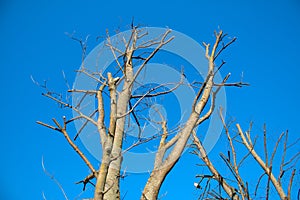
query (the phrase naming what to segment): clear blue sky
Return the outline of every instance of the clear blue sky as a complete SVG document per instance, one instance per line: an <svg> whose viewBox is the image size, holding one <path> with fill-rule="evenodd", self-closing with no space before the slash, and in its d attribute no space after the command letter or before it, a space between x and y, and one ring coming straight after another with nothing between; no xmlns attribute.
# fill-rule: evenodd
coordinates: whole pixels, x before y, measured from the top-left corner
<svg viewBox="0 0 300 200"><path fill-rule="evenodd" d="M74 70L79 67L81 59L81 50L78 44L68 38L64 33L76 31L77 35L84 37L89 34L94 38L105 35L105 29L114 30L120 27L125 30L134 15L136 22L148 26L169 27L186 34L198 41L213 41L213 31L220 26L226 33L239 39L227 52L226 57L227 65L223 73L231 72L233 80L239 80L240 74L244 73L244 80L251 83L251 87L240 89L233 88L227 89L228 115L236 118L245 128L250 121L256 122L254 129L259 135L263 122L267 123L270 134L277 134L289 128L292 140L300 135L299 120L300 85L299 81L300 67L299 51L300 41L300 4L299 0L239 1L198 1L194 0L178 1L99 1L91 0L57 1L33 1L2 0L0 3L1 71L0 85L2 93L1 132L0 199L42 199L42 190L47 196L48 200L64 198L54 183L43 172L41 166L41 158L44 157L47 169L61 182L70 198L74 199L80 192L82 186L73 184L88 174L88 169L66 143L63 137L57 133L35 124L36 120L49 122L51 118L59 116L57 106L40 95L42 91L31 82L30 75L39 80L47 79L50 86L58 91L63 91L64 82L60 75L63 69L72 82L75 76ZM164 199L195 199L198 194L193 185L197 168L186 171L181 161L173 173L167 177L167 183L163 188L162 193L168 193ZM135 189L129 190L125 199L137 199L143 186L147 174L128 177L124 183ZM88 51L95 46L97 42L91 42ZM187 159L194 159L191 163L198 162L194 156Z"/></svg>

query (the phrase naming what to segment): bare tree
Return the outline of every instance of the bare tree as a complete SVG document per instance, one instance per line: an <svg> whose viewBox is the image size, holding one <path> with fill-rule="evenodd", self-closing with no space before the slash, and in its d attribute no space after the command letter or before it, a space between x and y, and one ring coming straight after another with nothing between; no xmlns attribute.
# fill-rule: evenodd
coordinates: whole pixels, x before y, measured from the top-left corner
<svg viewBox="0 0 300 200"><path fill-rule="evenodd" d="M149 102L155 102L157 97L166 95L174 91L184 84L184 71L181 78L175 83L168 82L158 85L149 85L137 93L133 91L135 86L141 84L137 81L149 62L164 46L172 42L171 30L167 29L163 34L156 38L144 39L147 34L144 30L132 25L129 38L120 38L119 42L123 45L122 49L115 45L107 31L106 45L110 50L114 58L115 70L118 72L110 71L105 74L101 71L90 71L82 65L78 72L96 83L99 87L93 91L80 88L68 89L69 94L77 93L82 94L75 105L63 100L60 95L49 91L46 86L44 96L56 102L61 106L71 109L77 115L70 119L62 118L62 124L56 119L52 119L55 126L39 121L37 123L61 133L73 149L82 159L90 170L90 174L80 182L85 186L91 182L95 187L93 200L113 200L120 199L120 183L122 162L124 153L137 146L153 140L159 140L153 169L141 195L141 200L152 200L157 199L161 186L168 174L179 160L187 145L189 138L193 137L197 153L211 172L210 177L218 182L228 196L234 199L250 199L247 185L239 174L234 146L226 126L224 125L230 144L234 160L223 157L226 162L236 177L238 188L228 183L210 160L196 133L196 128L209 118L215 109L215 103L218 93L222 87L229 86L241 87L248 84L241 82L227 83L230 73L220 82L215 82L215 74L225 65L224 61L217 65L216 60L226 48L235 42L236 38L230 39L221 31L215 33L215 40L213 45L203 43L208 66L208 70L203 81L197 89L188 119L176 127L176 131L171 134L172 130L168 125L168 119L164 117L159 109L155 111L159 116L161 120L151 121L161 126L161 131L153 136L146 138L142 137L143 129L139 122L143 117L138 113L141 106L149 107ZM102 158L99 168L95 167L78 147L75 140L88 125L96 127L101 142L99 144L102 150ZM281 197L289 197L290 191L286 196L280 184L280 179L276 180L272 173L272 166L273 156L269 161L263 162L253 149L253 143L249 135L244 133L237 125L242 142L264 170ZM130 115L138 125L137 140L127 148L124 148L124 139L128 133L130 124ZM83 103L88 96L94 96L97 101L96 109L85 113ZM81 126L77 133L69 133L68 125L80 120ZM71 37L80 43L83 51L83 64L86 48L85 41ZM286 171L282 168L286 163L283 158L281 174ZM144 119L150 122L152 119ZM70 136L74 134L74 140ZM167 85L172 87L166 89ZM292 174L291 185L293 179Z"/></svg>

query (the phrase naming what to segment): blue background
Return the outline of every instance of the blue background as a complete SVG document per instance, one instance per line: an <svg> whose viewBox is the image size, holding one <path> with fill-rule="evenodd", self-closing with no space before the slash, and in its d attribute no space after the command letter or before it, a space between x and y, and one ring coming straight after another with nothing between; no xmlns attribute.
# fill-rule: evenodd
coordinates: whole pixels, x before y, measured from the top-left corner
<svg viewBox="0 0 300 200"><path fill-rule="evenodd" d="M43 156L46 167L62 184L70 199L75 199L80 193L82 186L73 184L88 175L88 170L78 157L70 148L60 134L39 126L34 122L38 120L49 122L52 117L59 117L60 110L57 105L41 96L42 90L32 83L30 75L39 81L47 80L50 87L59 92L64 92L64 81L61 75L63 69L71 83L75 76L74 70L79 67L81 60L81 50L79 45L67 37L64 33L76 31L76 35L83 38L89 34L93 38L105 35L105 30L127 29L134 15L136 23L148 26L169 27L186 34L198 41L213 42L213 31L219 27L231 36L235 36L239 39L224 55L228 64L224 68L223 75L230 71L232 75L231 80L239 80L243 71L245 81L249 82L252 86L243 89L227 88L228 116L234 117L246 128L250 121L254 121L254 134L262 134L262 123L267 123L270 142L275 142L276 135L289 128L291 141L299 137L299 114L300 86L299 82L300 66L299 52L300 40L300 2L296 0L248 1L194 1L190 0L180 1L97 1L93 0L81 1L35 1L1 0L0 5L0 33L1 43L0 47L1 69L0 85L1 89L1 132L0 199L42 199L42 191L48 199L64 199L57 187L44 173L41 166L41 160ZM168 177L160 194L168 193L163 199L196 199L199 193L194 187L195 175L202 171L192 164L201 162L193 156L186 156ZM138 199L148 174L129 175L122 183L124 199ZM98 42L92 38L87 51L92 50ZM227 147L219 143L215 149L221 150ZM299 187L299 176L295 180L295 187ZM89 196L91 188L81 198ZM190 163L191 167L185 167L184 162ZM249 175L258 173L254 170Z"/></svg>

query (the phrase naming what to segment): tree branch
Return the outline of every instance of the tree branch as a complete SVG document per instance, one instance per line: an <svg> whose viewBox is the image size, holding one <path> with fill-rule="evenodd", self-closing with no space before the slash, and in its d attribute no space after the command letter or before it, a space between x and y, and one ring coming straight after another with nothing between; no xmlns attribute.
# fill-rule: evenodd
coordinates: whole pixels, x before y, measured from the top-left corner
<svg viewBox="0 0 300 200"><path fill-rule="evenodd" d="M62 126L59 124L55 118L53 118L53 122L55 123L57 127L54 127L52 126L39 121L37 121L37 123L46 127L57 131L62 133L66 139L69 144L73 149L81 158L89 168L92 172L95 172L95 170L92 165L86 157L82 152L75 144L69 136L65 128L66 123L64 119L64 126Z"/></svg>
<svg viewBox="0 0 300 200"><path fill-rule="evenodd" d="M281 199L286 199L287 197L281 185L276 179L270 169L270 168L267 167L265 163L256 152L252 147L252 144L246 140L245 136L239 124L236 124L236 126L238 130L238 132L243 142L243 143L248 150L249 151L250 151L253 157L265 172L270 178L271 181L276 190L279 195Z"/></svg>

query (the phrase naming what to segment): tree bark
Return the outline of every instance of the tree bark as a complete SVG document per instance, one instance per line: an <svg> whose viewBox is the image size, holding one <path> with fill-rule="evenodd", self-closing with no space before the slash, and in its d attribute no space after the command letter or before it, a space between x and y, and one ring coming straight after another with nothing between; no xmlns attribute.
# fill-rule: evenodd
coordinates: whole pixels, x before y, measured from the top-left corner
<svg viewBox="0 0 300 200"><path fill-rule="evenodd" d="M173 149L169 155L166 160L164 160L162 165L160 166L154 166L154 169L151 174L144 188L141 198L141 200L155 200L157 199L160 188L164 180L168 174L175 165L179 159L185 147L191 133L198 120L199 116L200 115L195 112L193 112L181 133L178 134L182 134L181 135L178 140Z"/></svg>
<svg viewBox="0 0 300 200"><path fill-rule="evenodd" d="M131 93L133 80L133 72L131 60L132 52L129 52L127 56L127 61L125 69L125 79L123 89L119 96L117 104L117 116L116 125L113 137L114 137L113 145L111 155L111 160L110 165L108 170L106 188L106 192L104 195L104 199L111 200L116 200L120 199L120 188L119 184L120 178L120 173L122 161L122 146L124 134L124 130L128 107L129 101L131 97Z"/></svg>
<svg viewBox="0 0 300 200"><path fill-rule="evenodd" d="M158 196L159 191L164 180L167 174L165 170L156 170L152 172L150 177L147 182L141 198L141 200L156 200ZM171 168L167 170L170 171L171 169Z"/></svg>

